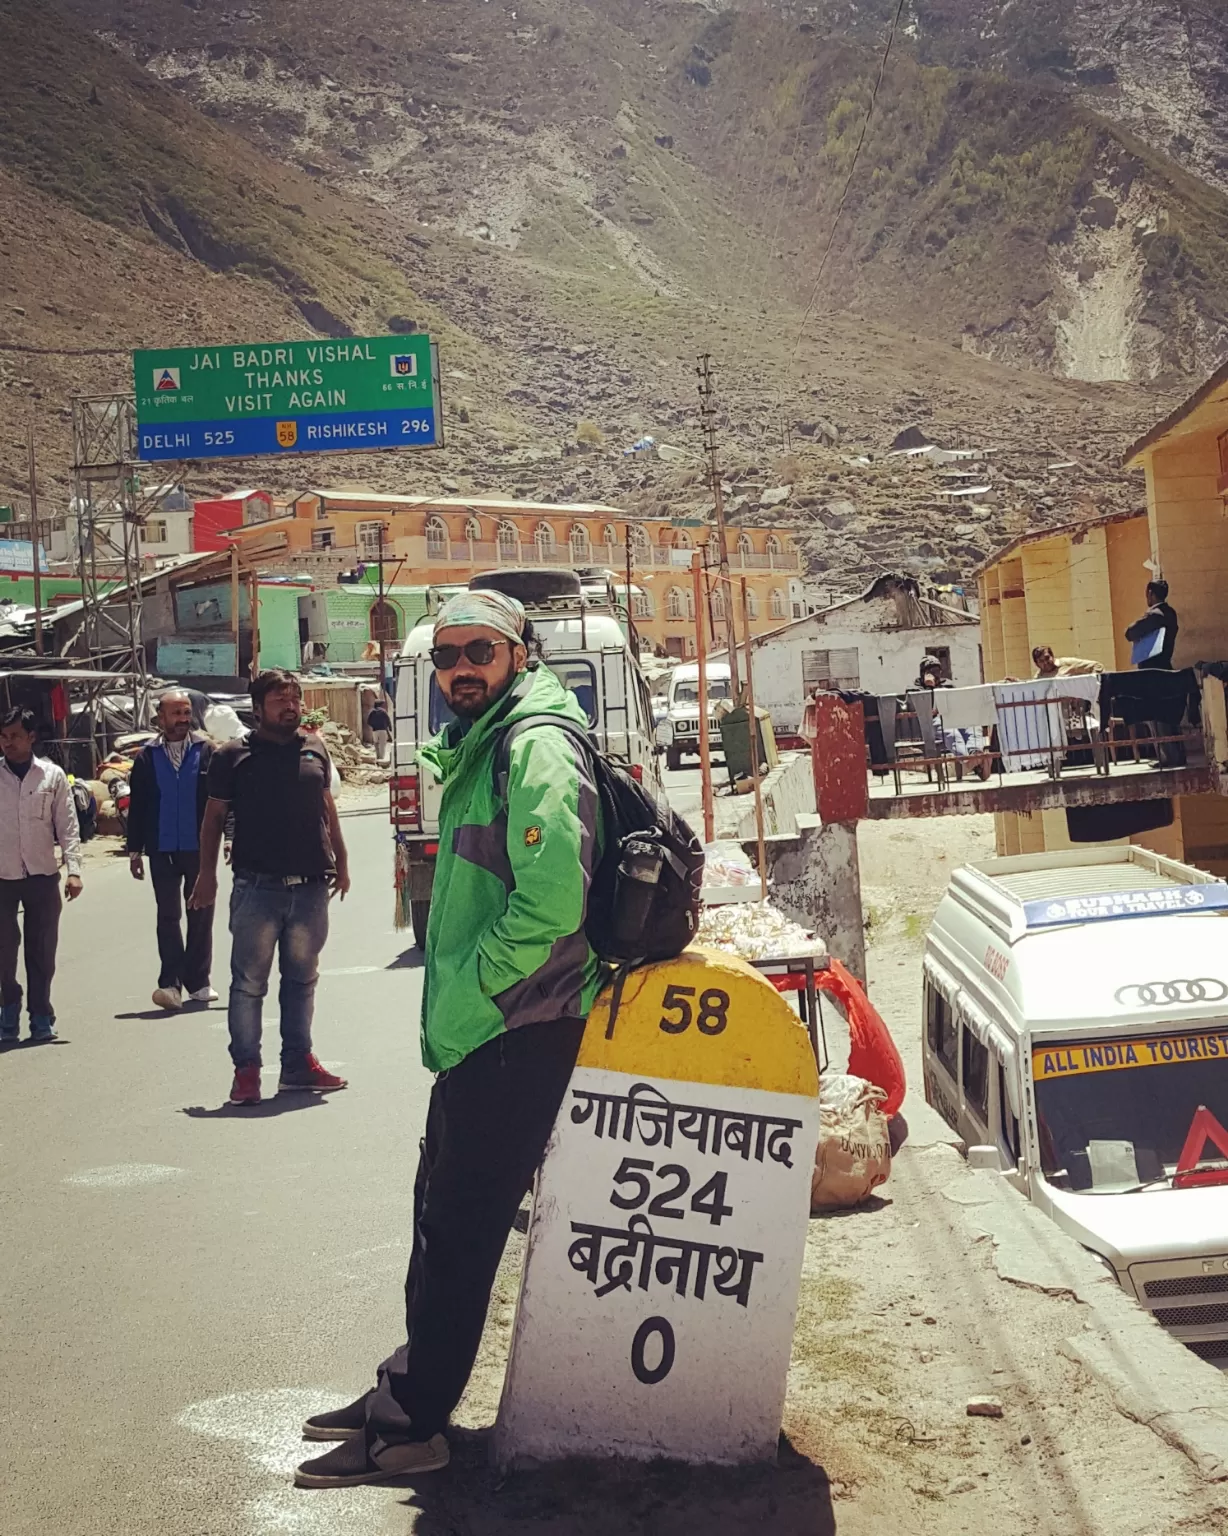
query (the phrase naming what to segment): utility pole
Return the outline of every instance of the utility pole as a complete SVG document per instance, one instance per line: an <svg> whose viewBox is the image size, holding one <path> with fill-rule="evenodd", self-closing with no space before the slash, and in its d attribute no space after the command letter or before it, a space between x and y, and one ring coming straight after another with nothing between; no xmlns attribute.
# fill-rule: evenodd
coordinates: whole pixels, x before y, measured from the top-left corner
<svg viewBox="0 0 1228 1536"><path fill-rule="evenodd" d="M711 370L711 353L699 354L696 373L699 380L701 428L709 466L709 475L714 501L714 513L718 539L720 587L726 598L725 607L728 657L730 668L731 696L737 699L740 692L737 641L730 578L727 535L721 478L717 463L715 390Z"/></svg>
<svg viewBox="0 0 1228 1536"><path fill-rule="evenodd" d="M35 441L33 423L28 426L28 468L31 534L34 614L34 642L36 655L41 657L44 653L42 618L42 595L40 561L40 537L37 489Z"/></svg>

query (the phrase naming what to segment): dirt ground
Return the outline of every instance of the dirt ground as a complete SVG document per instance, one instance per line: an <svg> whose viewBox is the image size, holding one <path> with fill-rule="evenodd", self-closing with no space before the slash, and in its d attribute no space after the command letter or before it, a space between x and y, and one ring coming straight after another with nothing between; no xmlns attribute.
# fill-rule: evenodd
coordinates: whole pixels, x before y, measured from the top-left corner
<svg viewBox="0 0 1228 1536"><path fill-rule="evenodd" d="M740 1471L670 1465L571 1464L499 1480L487 1465L483 1430L494 1420L512 1321L523 1238L515 1234L502 1269L477 1371L459 1414L453 1466L444 1477L424 1481L408 1500L419 1536L494 1536L499 1533L673 1536L768 1531L784 1536L947 1536L995 1531L1005 1536L1205 1536L1228 1532L1228 1491L1200 1480L1191 1463L1145 1427L1122 1416L1099 1384L1057 1350L1062 1339L1082 1327L1078 1302L1004 1283L993 1268L991 1244L971 1237L961 1215L970 1176L942 1124L913 1089L904 1108L909 1132L881 1198L858 1210L811 1221L779 1465ZM926 924L953 866L994 852L989 817L862 828L863 887L870 922L871 992L898 1037L912 1083L919 1083L920 955ZM979 1394L997 1397L1005 1409L1001 1420L968 1417L966 1401ZM845 1047L829 1014L829 1042L837 1066Z"/></svg>

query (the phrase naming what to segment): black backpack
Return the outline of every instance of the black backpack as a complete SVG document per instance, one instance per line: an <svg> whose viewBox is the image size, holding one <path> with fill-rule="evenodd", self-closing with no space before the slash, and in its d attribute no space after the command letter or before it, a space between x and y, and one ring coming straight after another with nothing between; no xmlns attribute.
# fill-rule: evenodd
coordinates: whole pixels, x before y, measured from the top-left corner
<svg viewBox="0 0 1228 1536"><path fill-rule="evenodd" d="M698 930L704 857L703 848L685 820L660 803L622 767L605 757L582 725L559 715L543 714L519 719L497 733L493 782L499 799L505 801L512 742L523 732L544 725L555 726L582 747L600 799L604 832L604 846L590 886L585 934L600 959L619 968L676 957L691 941Z"/></svg>

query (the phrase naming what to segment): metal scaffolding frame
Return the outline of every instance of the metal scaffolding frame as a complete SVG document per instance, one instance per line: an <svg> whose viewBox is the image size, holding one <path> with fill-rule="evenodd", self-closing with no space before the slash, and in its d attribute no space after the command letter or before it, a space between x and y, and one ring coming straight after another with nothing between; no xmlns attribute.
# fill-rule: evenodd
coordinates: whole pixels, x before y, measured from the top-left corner
<svg viewBox="0 0 1228 1536"><path fill-rule="evenodd" d="M143 590L140 557L140 533L164 483L143 488L139 476L135 399L134 395L74 396L72 403L74 512L82 599L81 643L94 669L126 674L125 683L131 689L134 723L144 725L149 719L149 684L142 633ZM174 476L180 466L166 465L166 472Z"/></svg>

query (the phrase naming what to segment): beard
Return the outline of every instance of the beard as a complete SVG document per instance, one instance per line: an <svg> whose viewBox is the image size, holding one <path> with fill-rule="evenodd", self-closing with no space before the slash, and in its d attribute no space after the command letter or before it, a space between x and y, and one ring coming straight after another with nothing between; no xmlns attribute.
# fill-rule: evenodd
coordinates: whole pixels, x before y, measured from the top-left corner
<svg viewBox="0 0 1228 1536"><path fill-rule="evenodd" d="M490 684L480 676L472 674L453 679L451 693L448 703L454 714L460 718L472 720L478 718L489 710L507 690L515 675L514 670L509 670L505 677L495 684Z"/></svg>

